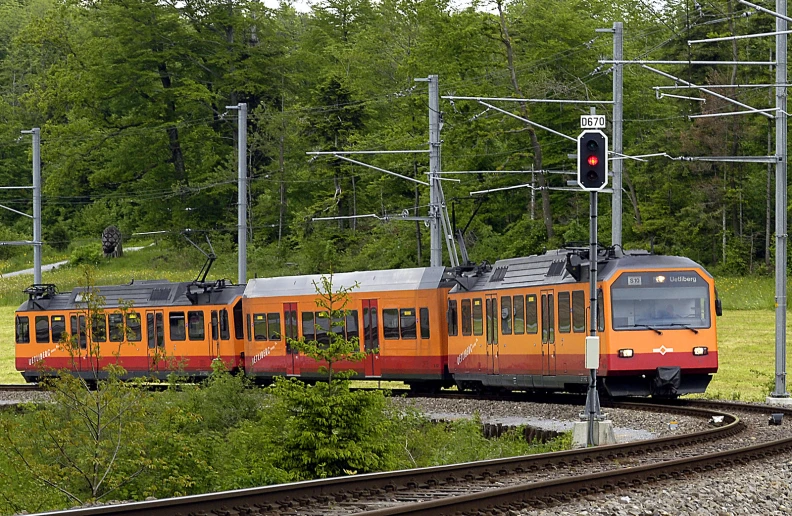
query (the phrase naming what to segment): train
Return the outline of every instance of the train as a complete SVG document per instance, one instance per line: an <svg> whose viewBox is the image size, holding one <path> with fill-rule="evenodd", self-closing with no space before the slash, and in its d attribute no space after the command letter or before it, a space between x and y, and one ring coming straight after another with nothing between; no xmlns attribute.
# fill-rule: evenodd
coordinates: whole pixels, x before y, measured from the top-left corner
<svg viewBox="0 0 792 516"><path fill-rule="evenodd" d="M712 275L690 258L600 247L592 258L589 249L569 247L531 256L458 267L429 267L337 273L330 276L334 287L349 290L344 322L332 321L316 304L321 274L251 279L243 286L223 280L183 282L154 280L92 287L102 300L100 310L86 311L86 287L59 294L54 284L33 285L27 289L28 299L15 312L16 368L29 383L64 370L87 379L103 374L104 365L118 363L129 377L164 378L174 372L193 379L209 377L215 360L263 385L283 376L315 381L323 377L322 364L298 351L291 343L300 338L326 345L331 331L357 342L365 360L335 364L335 368L355 370L354 380L402 381L415 390L434 391L449 387L473 391L585 392L591 375L585 365L585 342L591 327L590 258L598 261L596 331L601 341L596 385L605 395L671 397L704 391L719 367L715 318L723 312ZM66 349L61 340L70 335L76 344Z"/></svg>

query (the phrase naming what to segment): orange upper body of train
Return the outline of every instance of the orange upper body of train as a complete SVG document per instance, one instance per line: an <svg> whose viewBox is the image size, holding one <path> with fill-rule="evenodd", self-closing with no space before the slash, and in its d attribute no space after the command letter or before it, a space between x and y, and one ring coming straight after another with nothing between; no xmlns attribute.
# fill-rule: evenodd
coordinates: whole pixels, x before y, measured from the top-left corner
<svg viewBox="0 0 792 516"><path fill-rule="evenodd" d="M333 286L351 288L344 327L332 324L316 303L320 275L253 279L246 285L146 282L129 285L96 288L106 300L103 317L109 335L86 330L80 289L64 294L41 288L30 290L30 299L17 310L17 367L30 382L39 378L44 369L70 369L77 374L90 369L90 353L85 350L82 366L57 348L58 336L64 331L85 340L87 335L100 335L103 361L118 360L131 374L161 376L174 367L189 376L205 377L217 357L262 383L282 375L319 379L319 363L289 347L287 338L328 342L328 331L342 332L346 338L358 338L361 350L369 353L363 362L336 365L357 371L356 379L403 380L415 388L435 389L455 384L464 389L556 390L581 391L586 388L589 370L584 368L585 337L591 334L587 250L566 249L529 257L501 260L490 266L451 269L436 267L342 273L332 275ZM720 310L712 277L698 264L686 258L602 249L598 257L598 304L597 333L600 337L599 387L612 395L674 395L704 391L718 365L715 316ZM120 322L118 300L134 302ZM119 322L126 324L119 334Z"/></svg>

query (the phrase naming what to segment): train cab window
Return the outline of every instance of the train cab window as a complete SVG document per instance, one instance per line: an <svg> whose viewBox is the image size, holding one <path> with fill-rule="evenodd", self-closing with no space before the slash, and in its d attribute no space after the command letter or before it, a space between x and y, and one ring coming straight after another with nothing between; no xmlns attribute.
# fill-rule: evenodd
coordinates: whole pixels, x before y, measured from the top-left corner
<svg viewBox="0 0 792 516"><path fill-rule="evenodd" d="M560 292L558 295L558 331L561 333L570 333L571 327L571 315L570 296L569 292Z"/></svg>
<svg viewBox="0 0 792 516"><path fill-rule="evenodd" d="M50 343L50 337L49 318L46 316L35 316L35 321L36 343Z"/></svg>
<svg viewBox="0 0 792 516"><path fill-rule="evenodd" d="M267 340L267 323L266 314L262 313L257 314L253 314L253 332L255 340L260 341Z"/></svg>
<svg viewBox="0 0 792 516"><path fill-rule="evenodd" d="M314 312L302 312L302 334L306 341L312 341L316 340L316 332L314 320Z"/></svg>
<svg viewBox="0 0 792 516"><path fill-rule="evenodd" d="M572 322L573 332L578 333L585 333L585 300L584 291L572 291Z"/></svg>
<svg viewBox="0 0 792 516"><path fill-rule="evenodd" d="M501 298L501 335L510 335L512 332L512 309L511 304L512 298L509 296L505 296Z"/></svg>
<svg viewBox="0 0 792 516"><path fill-rule="evenodd" d="M421 339L430 339L430 331L429 308L419 308L420 326L420 335Z"/></svg>
<svg viewBox="0 0 792 516"><path fill-rule="evenodd" d="M462 327L462 333L464 336L468 336L472 335L472 322L471 299L465 299L461 301Z"/></svg>
<svg viewBox="0 0 792 516"><path fill-rule="evenodd" d="M448 300L447 318L448 328L448 336L454 336L458 335L458 324L457 301L455 300Z"/></svg>
<svg viewBox="0 0 792 516"><path fill-rule="evenodd" d="M277 341L281 340L281 335L280 313L267 313L267 324L268 328L267 332L270 340Z"/></svg>
<svg viewBox="0 0 792 516"><path fill-rule="evenodd" d="M127 337L128 341L133 342L138 342L142 340L142 323L140 315L136 312L131 312L126 314Z"/></svg>
<svg viewBox="0 0 792 516"><path fill-rule="evenodd" d="M220 336L221 340L230 340L230 333L228 313L227 309L223 309L219 311L219 326Z"/></svg>
<svg viewBox="0 0 792 516"><path fill-rule="evenodd" d="M316 341L320 344L329 345L330 341L329 332L331 331L330 318L328 312L324 311L315 312L315 320L317 328Z"/></svg>
<svg viewBox="0 0 792 516"><path fill-rule="evenodd" d="M184 312L170 312L169 317L170 339L173 341L182 341L186 340L186 329Z"/></svg>
<svg viewBox="0 0 792 516"><path fill-rule="evenodd" d="M482 298L474 298L473 301L472 311L473 321L473 335L483 335L483 313Z"/></svg>
<svg viewBox="0 0 792 516"><path fill-rule="evenodd" d="M123 313L112 313L108 314L109 328L110 333L109 336L111 342L122 342L124 339L124 328Z"/></svg>
<svg viewBox="0 0 792 516"><path fill-rule="evenodd" d="M105 314L92 314L92 321L91 328L92 340L94 342L105 342L107 339L107 323Z"/></svg>
<svg viewBox="0 0 792 516"><path fill-rule="evenodd" d="M65 317L61 315L56 315L51 317L51 322L52 342L60 342L63 337L63 335L66 331L66 324Z"/></svg>
<svg viewBox="0 0 792 516"><path fill-rule="evenodd" d="M244 340L244 326L242 304L241 299L233 306L233 312L234 334L236 339L240 340ZM250 335L248 331L248 340L250 340Z"/></svg>
<svg viewBox="0 0 792 516"><path fill-rule="evenodd" d="M390 340L399 339L400 332L399 329L399 310L394 308L394 309L382 309L383 329L383 335L385 339Z"/></svg>
<svg viewBox="0 0 792 516"><path fill-rule="evenodd" d="M348 340L355 338L359 338L359 327L358 310L349 310L346 316L346 322L345 326L346 338Z"/></svg>
<svg viewBox="0 0 792 516"><path fill-rule="evenodd" d="M535 295L528 295L526 298L526 333L533 334L537 334L538 332L537 303L537 299Z"/></svg>
<svg viewBox="0 0 792 516"><path fill-rule="evenodd" d="M205 332L204 315L203 311L188 311L188 332L189 340L203 340L205 337Z"/></svg>
<svg viewBox="0 0 792 516"><path fill-rule="evenodd" d="M400 320L401 338L414 340L417 336L416 327L416 313L414 308L400 309Z"/></svg>
<svg viewBox="0 0 792 516"><path fill-rule="evenodd" d="M15 337L16 343L22 344L30 342L30 331L29 318L26 316L17 316L16 321L15 328L16 326Z"/></svg>
<svg viewBox="0 0 792 516"><path fill-rule="evenodd" d="M514 302L513 308L514 318L513 324L514 334L523 334L525 331L525 323L524 300L524 296L520 295L518 296L514 296L513 300Z"/></svg>

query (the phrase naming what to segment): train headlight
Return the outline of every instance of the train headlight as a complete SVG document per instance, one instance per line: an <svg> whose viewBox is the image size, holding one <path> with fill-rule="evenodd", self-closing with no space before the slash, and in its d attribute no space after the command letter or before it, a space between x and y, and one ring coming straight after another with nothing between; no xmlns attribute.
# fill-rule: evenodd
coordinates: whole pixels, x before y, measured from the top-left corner
<svg viewBox="0 0 792 516"><path fill-rule="evenodd" d="M708 348L706 347L694 347L693 350L693 355L696 356L701 356L708 355Z"/></svg>
<svg viewBox="0 0 792 516"><path fill-rule="evenodd" d="M632 358L634 354L634 353L633 349L620 349L618 352L618 356L621 358Z"/></svg>

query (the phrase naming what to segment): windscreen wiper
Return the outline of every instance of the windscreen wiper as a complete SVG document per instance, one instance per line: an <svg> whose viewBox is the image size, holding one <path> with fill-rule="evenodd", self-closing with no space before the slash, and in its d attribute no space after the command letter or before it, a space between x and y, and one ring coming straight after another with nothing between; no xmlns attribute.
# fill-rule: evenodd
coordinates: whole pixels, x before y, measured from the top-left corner
<svg viewBox="0 0 792 516"><path fill-rule="evenodd" d="M658 329L654 327L648 325L642 324L633 324L633 327L641 327L649 329L655 331L658 335L662 335L662 332Z"/></svg>
<svg viewBox="0 0 792 516"><path fill-rule="evenodd" d="M684 328L688 329L694 333L694 334L698 334L699 332L698 330L686 324L680 323L672 323L671 326L680 326Z"/></svg>

